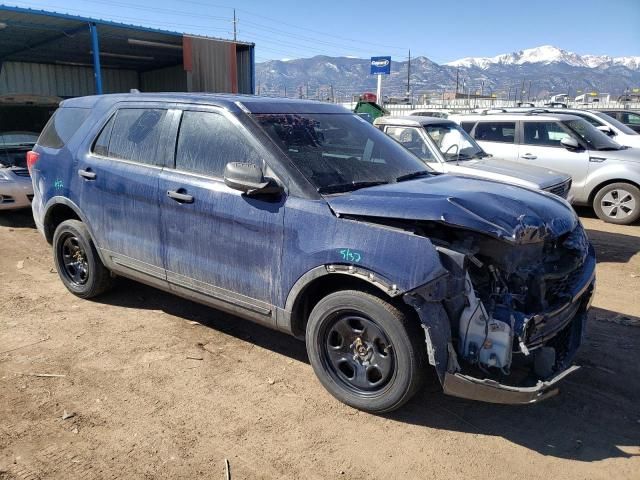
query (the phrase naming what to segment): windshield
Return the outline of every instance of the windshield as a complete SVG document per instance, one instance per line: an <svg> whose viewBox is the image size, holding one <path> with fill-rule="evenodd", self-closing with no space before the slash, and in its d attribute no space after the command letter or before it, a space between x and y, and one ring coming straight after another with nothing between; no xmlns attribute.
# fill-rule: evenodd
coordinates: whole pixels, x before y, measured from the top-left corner
<svg viewBox="0 0 640 480"><path fill-rule="evenodd" d="M608 136L583 119L577 119L565 121L562 123L578 136L581 140L587 144L590 150L620 150L622 147Z"/></svg>
<svg viewBox="0 0 640 480"><path fill-rule="evenodd" d="M481 158L487 155L469 134L456 124L447 123L445 124L434 124L426 125L425 129L430 138L441 152L447 161L468 160L474 158Z"/></svg>
<svg viewBox="0 0 640 480"><path fill-rule="evenodd" d="M380 184L391 183L429 174L430 170L415 156L376 128L354 114L260 114L254 115L255 120L291 160L303 175L322 193L337 193Z"/></svg>
<svg viewBox="0 0 640 480"><path fill-rule="evenodd" d="M615 118L602 112L594 112L594 114L608 123L612 125L623 133L629 135L637 135L639 134L632 129Z"/></svg>

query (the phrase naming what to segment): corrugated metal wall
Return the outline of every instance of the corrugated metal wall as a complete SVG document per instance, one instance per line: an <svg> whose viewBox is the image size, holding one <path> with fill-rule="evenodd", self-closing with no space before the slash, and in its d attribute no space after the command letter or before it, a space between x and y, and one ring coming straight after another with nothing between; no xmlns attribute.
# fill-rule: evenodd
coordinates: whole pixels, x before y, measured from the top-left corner
<svg viewBox="0 0 640 480"><path fill-rule="evenodd" d="M169 67L141 73L140 76L140 91L145 92L187 92L187 75L182 65Z"/></svg>
<svg viewBox="0 0 640 480"><path fill-rule="evenodd" d="M210 39L184 35L183 39L185 68L189 73L189 90L197 92L218 92L235 93L237 89L237 71L235 45L231 43L218 41Z"/></svg>
<svg viewBox="0 0 640 480"><path fill-rule="evenodd" d="M251 94L252 92L252 64L251 66L252 59L250 47L245 47L238 45L236 51L237 63L238 93Z"/></svg>
<svg viewBox="0 0 640 480"><path fill-rule="evenodd" d="M22 93L68 97L90 95L95 93L94 75L92 67L14 62L5 62L1 64L0 79L0 94L15 93ZM137 71L129 70L119 70L102 68L102 76L104 93L128 92L131 88L139 88Z"/></svg>

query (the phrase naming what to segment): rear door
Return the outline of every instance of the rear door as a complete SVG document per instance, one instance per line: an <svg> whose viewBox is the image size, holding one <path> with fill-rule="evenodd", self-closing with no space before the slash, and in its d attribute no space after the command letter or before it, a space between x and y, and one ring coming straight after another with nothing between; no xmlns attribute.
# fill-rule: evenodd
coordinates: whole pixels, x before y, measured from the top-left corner
<svg viewBox="0 0 640 480"><path fill-rule="evenodd" d="M265 323L274 322L273 307L280 282L280 261L282 252L285 196L277 200L247 196L226 186L223 180L224 166L229 162L250 162L263 166L263 159L268 155L231 114L214 108L189 108L182 112L175 148L175 167L165 169L160 175L162 234L165 249L167 277L172 289L180 293L227 310L241 309L242 313Z"/></svg>
<svg viewBox="0 0 640 480"><path fill-rule="evenodd" d="M166 134L168 111L164 104L124 104L107 116L88 153L79 159L75 171L82 210L89 220L97 246L101 249L104 259L112 268L136 276L143 275L163 282L165 278L160 232L159 187L159 174L166 160Z"/></svg>
<svg viewBox="0 0 640 480"><path fill-rule="evenodd" d="M527 120L521 122L522 133L518 159L519 162L548 168L556 171L572 175L572 189L574 196L579 197L585 185L589 166L589 154L586 149L572 150L567 149L560 143L563 138L574 136L560 122L552 121L537 121ZM580 143L581 139L575 138Z"/></svg>
<svg viewBox="0 0 640 480"><path fill-rule="evenodd" d="M498 159L516 161L518 156L518 148L516 140L517 133L515 121L499 121L483 120L478 122L473 131L473 136L485 151Z"/></svg>

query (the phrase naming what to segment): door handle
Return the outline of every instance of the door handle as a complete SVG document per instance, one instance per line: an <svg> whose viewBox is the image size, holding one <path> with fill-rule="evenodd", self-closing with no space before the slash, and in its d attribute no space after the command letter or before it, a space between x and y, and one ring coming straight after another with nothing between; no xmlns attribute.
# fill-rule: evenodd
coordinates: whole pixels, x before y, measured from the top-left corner
<svg viewBox="0 0 640 480"><path fill-rule="evenodd" d="M195 198L191 195L186 194L184 189L180 189L176 191L167 191L167 196L172 199L180 203L193 203Z"/></svg>
<svg viewBox="0 0 640 480"><path fill-rule="evenodd" d="M526 153L528 154L521 155L521 158L529 160L533 160L537 159L537 156L533 155L534 154Z"/></svg>
<svg viewBox="0 0 640 480"><path fill-rule="evenodd" d="M77 173L81 177L88 180L95 180L96 178L96 173L91 171L90 169L79 169Z"/></svg>

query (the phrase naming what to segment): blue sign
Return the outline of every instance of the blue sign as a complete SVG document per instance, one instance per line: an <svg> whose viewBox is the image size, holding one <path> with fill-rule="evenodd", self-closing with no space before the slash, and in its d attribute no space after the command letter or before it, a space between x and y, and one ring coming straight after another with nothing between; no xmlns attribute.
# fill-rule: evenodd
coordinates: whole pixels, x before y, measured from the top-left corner
<svg viewBox="0 0 640 480"><path fill-rule="evenodd" d="M373 74L386 74L386 75L390 74L391 66L391 56L381 56L379 57L371 57L371 68L370 73Z"/></svg>

